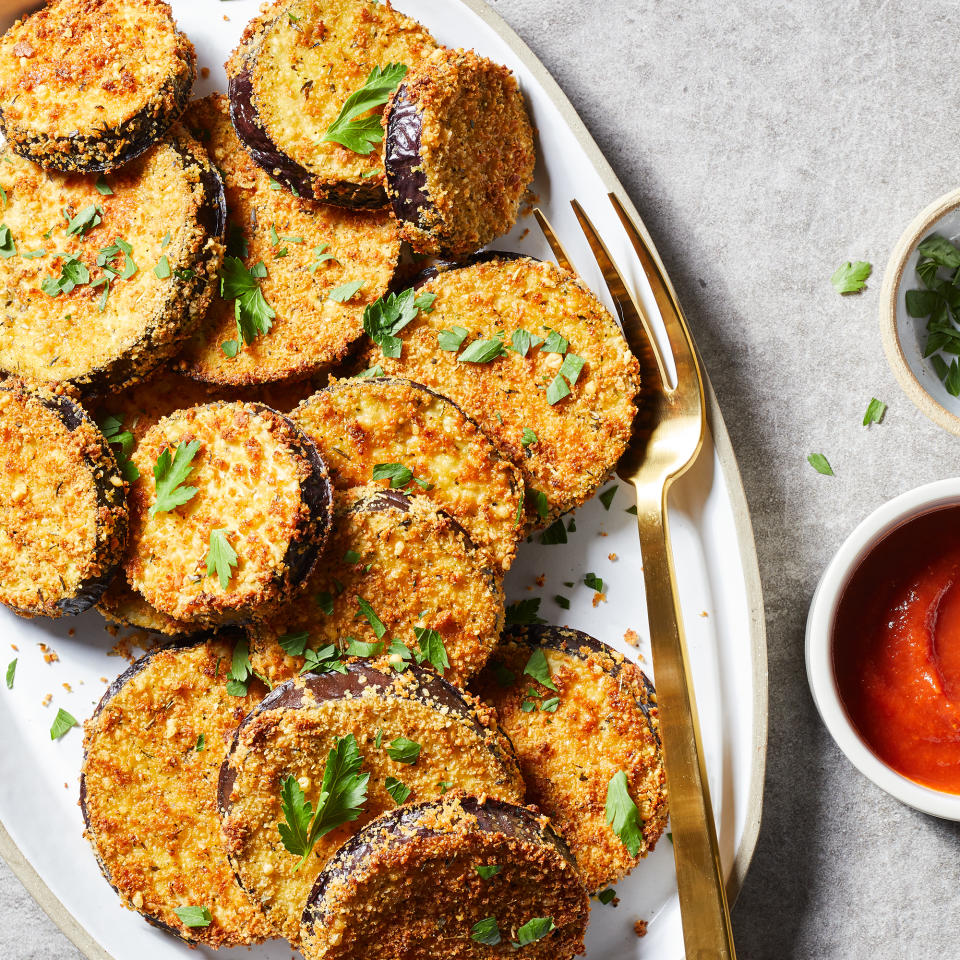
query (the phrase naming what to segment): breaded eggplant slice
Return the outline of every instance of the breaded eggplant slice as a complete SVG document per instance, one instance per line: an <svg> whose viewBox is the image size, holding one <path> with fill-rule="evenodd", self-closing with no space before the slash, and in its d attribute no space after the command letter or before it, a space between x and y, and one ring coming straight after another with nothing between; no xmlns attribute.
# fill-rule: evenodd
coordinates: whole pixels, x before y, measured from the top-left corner
<svg viewBox="0 0 960 960"><path fill-rule="evenodd" d="M70 173L111 171L141 154L158 140L184 110L196 72L196 57L192 43L175 25L169 5L161 0L52 0L41 9L15 23L0 40L0 127L15 152L47 169Z"/></svg>
<svg viewBox="0 0 960 960"><path fill-rule="evenodd" d="M130 488L131 546L124 563L128 582L152 607L176 619L214 623L243 621L265 607L288 599L311 571L330 527L331 494L325 466L311 443L289 419L260 403L216 402L179 411L153 425L141 439L130 457L140 473Z"/></svg>
<svg viewBox="0 0 960 960"><path fill-rule="evenodd" d="M82 612L97 601L116 571L124 551L127 532L127 512L123 482L115 457L100 431L79 405L65 396L30 390L14 379L0 384L0 601L20 615L58 617Z"/></svg>
<svg viewBox="0 0 960 960"><path fill-rule="evenodd" d="M397 463L412 472L408 482L401 485L404 473L378 483L402 487L407 494L426 497L461 524L475 544L488 551L504 571L512 564L522 526L518 520L524 484L518 470L500 455L475 421L442 395L406 380L354 378L331 382L328 387L304 401L290 415L313 442L329 467L333 488L342 490L371 483L375 467Z"/></svg>
<svg viewBox="0 0 960 960"><path fill-rule="evenodd" d="M246 344L238 334L234 300L216 295L206 318L178 359L178 367L193 377L216 384L244 386L313 376L344 356L361 334L364 308L386 293L399 257L400 243L395 222L384 212L355 212L295 197L277 185L243 150L231 124L227 99L216 94L191 104L184 121L203 143L224 178L230 222L228 253L240 258L248 271L263 263L266 275L259 280L260 292L274 313L269 330ZM361 284L346 300L344 284Z"/></svg>
<svg viewBox="0 0 960 960"><path fill-rule="evenodd" d="M314 658L303 654L333 645L347 650L350 640L374 645L369 655L389 654L398 665L421 655L438 633L449 667L436 655L428 659L453 683L462 684L481 669L495 647L504 622L504 598L501 571L485 552L476 548L460 525L422 497L409 498L398 491L378 491L367 488L339 493L332 536L307 585L295 600L251 628L251 658L257 670L276 682L291 677ZM399 642L402 646L388 650L389 644Z"/></svg>
<svg viewBox="0 0 960 960"><path fill-rule="evenodd" d="M128 165L104 179L49 173L7 150L0 152L0 185L6 198L0 237L0 371L44 382L68 382L87 394L109 392L144 378L178 350L206 310L222 262L225 213L222 183L200 144L176 124L162 141ZM101 181L111 193L104 195L95 187Z"/></svg>
<svg viewBox="0 0 960 960"><path fill-rule="evenodd" d="M668 808L655 693L651 683L638 667L593 637L576 630L544 625L514 626L505 633L500 647L474 685L482 698L496 708L501 725L514 744L528 789L528 799L548 815L569 844L588 890L597 891L620 880L652 850L665 828ZM637 853L634 857L606 819L605 808L609 782L619 771L625 772L629 795L637 807L643 828ZM554 688L538 681L525 668L535 669L542 653Z"/></svg>
<svg viewBox="0 0 960 960"><path fill-rule="evenodd" d="M455 796L412 803L378 817L346 842L320 873L303 913L301 949L306 960L396 960L466 960L513 955L551 960L567 960L582 952L589 910L588 897L565 845L545 818L532 810L488 797Z"/></svg>
<svg viewBox="0 0 960 960"><path fill-rule="evenodd" d="M385 68L391 64L415 65L439 46L423 26L394 10L389 2L373 4L367 0L279 0L249 23L239 45L226 65L232 119L238 135L255 161L278 181L299 196L350 207L375 208L388 206L384 185L382 143L372 142L369 153L360 153L325 138L347 99L362 87L375 67ZM360 123L379 115L379 107L353 120Z"/></svg>
<svg viewBox="0 0 960 960"><path fill-rule="evenodd" d="M104 876L127 907L140 913L146 920L191 943L219 947L258 943L270 936L270 930L260 906L237 883L220 841L216 794L220 766L237 725L266 692L257 680L251 681L247 695L236 696L227 692L233 645L225 637L166 647L143 656L109 687L85 727L84 758L80 783L80 803L87 834ZM206 908L210 918L209 926L189 926L175 911L187 907Z"/></svg>
<svg viewBox="0 0 960 960"><path fill-rule="evenodd" d="M420 294L435 294L431 312L420 314L398 334L402 344L399 358L387 357L376 344L368 349L362 361L366 368L379 364L387 376L405 377L444 394L475 420L500 451L522 471L528 490L526 509L528 525L540 526L584 502L606 481L629 442L639 384L639 367L613 318L576 275L553 264L532 259L495 257L433 275L419 289ZM451 348L464 330L460 348Z"/></svg>
<svg viewBox="0 0 960 960"><path fill-rule="evenodd" d="M400 674L387 667L353 661L340 673L308 674L280 685L241 723L220 773L219 801L225 847L242 886L263 904L275 932L297 944L304 905L320 869L344 841L377 815L396 808L399 798L430 799L455 789L501 797L514 803L522 800L523 787L510 748L493 723L493 713L432 672L415 666ZM352 735L362 757L361 773L370 774L361 811L355 821L343 823L317 840L303 866L297 869L301 857L285 848L277 825L285 819L281 807L281 787L287 777L295 777L307 801L317 805L328 757L340 739Z"/></svg>
<svg viewBox="0 0 960 960"><path fill-rule="evenodd" d="M403 237L417 252L461 260L514 227L521 199L534 174L535 156L533 131L516 78L507 68L476 55L473 51L441 49L413 67L390 99L384 115L386 188Z"/></svg>

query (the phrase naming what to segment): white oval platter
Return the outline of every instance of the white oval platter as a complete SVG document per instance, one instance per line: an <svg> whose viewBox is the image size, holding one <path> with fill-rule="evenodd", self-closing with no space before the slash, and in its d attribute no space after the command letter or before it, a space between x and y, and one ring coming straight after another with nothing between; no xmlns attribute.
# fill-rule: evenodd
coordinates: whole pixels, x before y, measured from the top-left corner
<svg viewBox="0 0 960 960"><path fill-rule="evenodd" d="M14 688L0 688L0 850L34 897L90 960L173 960L198 954L124 909L101 876L85 839L77 800L82 733L76 728L54 743L48 731L59 706L82 721L89 716L105 688L128 664L108 652L115 643L96 612L62 621L24 620L0 610L0 668L18 656ZM723 863L732 900L749 863L759 826L767 723L767 685L763 611L755 549L744 493L724 424L708 383L710 434L697 464L676 486L671 510L674 550ZM606 197L614 191L640 224L631 202L559 87L522 41L481 0L398 0L396 7L423 22L443 44L470 48L510 67L518 77L540 137L535 193L577 268L609 308L613 307L568 203L574 196L583 204L662 336L656 304ZM651 670L640 552L634 519L628 512L632 489L619 483L608 510L596 498L576 512L567 545L524 544L507 581L508 601L542 596L541 615L550 621L584 629ZM652 854L617 888L619 906L593 905L587 940L587 960L680 960L683 949L671 843L665 836ZM222 64L258 7L256 0L171 0L176 19L197 47L199 65L211 71L195 88L197 96L226 88ZM551 254L531 216L493 246L547 258ZM276 940L259 948L198 953L253 960L289 960L291 949ZM582 582L589 571L606 583L606 601L594 605L595 593ZM0 29L27 6L0 2ZM648 932L642 939L633 931L635 920L648 921ZM46 663L40 644L48 644L60 659ZM640 636L638 648L624 641L628 629ZM570 610L561 609L553 598L559 594L570 599Z"/></svg>

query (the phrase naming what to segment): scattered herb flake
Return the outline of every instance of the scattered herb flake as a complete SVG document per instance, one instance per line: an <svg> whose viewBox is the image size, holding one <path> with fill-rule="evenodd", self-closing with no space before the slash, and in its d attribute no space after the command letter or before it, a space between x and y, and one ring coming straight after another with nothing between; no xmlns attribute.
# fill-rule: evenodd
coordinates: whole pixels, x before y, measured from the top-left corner
<svg viewBox="0 0 960 960"><path fill-rule="evenodd" d="M607 512L610 508L618 488L617 485L613 485L600 493L598 498Z"/></svg>
<svg viewBox="0 0 960 960"><path fill-rule="evenodd" d="M468 329L454 324L449 330L445 329L441 330L438 335L438 342L441 350L449 352L454 352L458 351L469 333Z"/></svg>
<svg viewBox="0 0 960 960"><path fill-rule="evenodd" d="M421 748L420 744L405 737L401 736L391 741L387 748L388 755L396 762L406 764L415 764L420 754Z"/></svg>
<svg viewBox="0 0 960 960"><path fill-rule="evenodd" d="M525 427L521 439L521 444L523 447L527 447L538 441L537 435L531 428Z"/></svg>
<svg viewBox="0 0 960 960"><path fill-rule="evenodd" d="M490 340L476 340L470 343L466 349L456 357L458 362L483 364L503 355L504 351L503 341L498 339Z"/></svg>
<svg viewBox="0 0 960 960"><path fill-rule="evenodd" d="M530 624L546 623L538 614L541 602L541 598L527 598L508 605L505 612L505 621L507 625Z"/></svg>
<svg viewBox="0 0 960 960"><path fill-rule="evenodd" d="M391 63L383 68L375 66L362 86L346 99L337 117L327 130L323 138L324 142L336 142L359 154L368 155L383 138L380 112L358 119L363 114L381 107L385 104L406 74L408 69L405 64Z"/></svg>
<svg viewBox="0 0 960 960"><path fill-rule="evenodd" d="M855 293L861 291L865 286L865 282L872 270L872 265L864 261L857 261L852 263L848 262L840 266L831 277L830 281L838 293L843 294Z"/></svg>
<svg viewBox="0 0 960 960"><path fill-rule="evenodd" d="M154 272L157 278L162 279L168 279L171 275L171 269L167 255L162 255L154 268Z"/></svg>
<svg viewBox="0 0 960 960"><path fill-rule="evenodd" d="M554 599L558 606L559 606L563 609L568 610L570 609L570 601L567 597L560 595L556 595Z"/></svg>
<svg viewBox="0 0 960 960"><path fill-rule="evenodd" d="M618 771L611 779L608 786L605 808L606 819L626 847L630 856L635 858L638 854L643 840L642 823L637 806L629 794L627 777L625 771Z"/></svg>
<svg viewBox="0 0 960 960"><path fill-rule="evenodd" d="M541 544L548 545L566 544L568 541L567 532L562 519L558 519L542 532L539 538Z"/></svg>
<svg viewBox="0 0 960 960"><path fill-rule="evenodd" d="M390 776L385 778L384 785L387 792L398 806L403 803L409 798L412 791L403 782L396 778Z"/></svg>
<svg viewBox="0 0 960 960"><path fill-rule="evenodd" d="M551 406L556 404L561 400L570 395L570 390L565 379L558 374L549 385L546 392L547 401Z"/></svg>
<svg viewBox="0 0 960 960"><path fill-rule="evenodd" d="M512 945L517 949L540 940L556 929L552 916L551 917L533 918L517 930L517 941L513 941Z"/></svg>
<svg viewBox="0 0 960 960"><path fill-rule="evenodd" d="M220 291L223 299L235 301L234 307L238 336L236 341L251 344L258 335L265 335L270 331L275 312L265 299L260 288L259 280L267 276L267 269L261 260L248 270L239 258L226 256L220 274Z"/></svg>
<svg viewBox="0 0 960 960"><path fill-rule="evenodd" d="M386 633L387 628L377 615L372 606L363 598L358 595L355 597L361 612L369 624L378 640L382 639Z"/></svg>
<svg viewBox="0 0 960 960"><path fill-rule="evenodd" d="M232 568L236 568L239 564L237 555L227 538L228 528L211 529L208 546L207 559L207 576L217 575L221 588L226 590L234 572Z"/></svg>
<svg viewBox="0 0 960 960"><path fill-rule="evenodd" d="M210 926L212 920L212 916L208 908L204 906L191 905L182 907L174 908L174 912L184 925L189 928L204 928Z"/></svg>
<svg viewBox="0 0 960 960"><path fill-rule="evenodd" d="M295 656L303 656L310 636L309 631L301 631L294 633L286 634L278 637L277 642L288 655Z"/></svg>
<svg viewBox="0 0 960 960"><path fill-rule="evenodd" d="M432 309L436 294L419 294L411 287L398 294L388 294L364 308L363 327L366 334L379 346L386 357L397 358L401 355L402 343L397 334L413 320L421 310L428 314Z"/></svg>
<svg viewBox="0 0 960 960"><path fill-rule="evenodd" d="M172 459L169 447L165 447L153 468L156 492L156 500L149 510L151 517L159 512L168 512L189 501L197 492L197 488L182 485L193 469L191 463L200 447L200 442L195 440L178 444Z"/></svg>
<svg viewBox="0 0 960 960"><path fill-rule="evenodd" d="M862 425L867 426L873 423L881 424L888 405L872 397L868 404L863 418Z"/></svg>
<svg viewBox="0 0 960 960"><path fill-rule="evenodd" d="M340 303L345 303L355 296L362 287L364 281L351 281L338 286L332 289L328 295L328 299Z"/></svg>
<svg viewBox="0 0 960 960"><path fill-rule="evenodd" d="M114 192L107 182L104 174L102 172L95 183L95 187L100 194L104 196L108 196L113 195Z"/></svg>
<svg viewBox="0 0 960 960"><path fill-rule="evenodd" d="M543 650L538 648L534 650L527 662L523 672L544 686L556 692L557 688L551 677L548 661Z"/></svg>
<svg viewBox="0 0 960 960"><path fill-rule="evenodd" d="M597 893L597 898L601 904L606 905L610 904L616 897L616 890L613 888L608 888Z"/></svg>
<svg viewBox="0 0 960 960"><path fill-rule="evenodd" d="M812 453L807 458L809 464L820 474L831 476L835 475L833 470L826 457L821 453Z"/></svg>
<svg viewBox="0 0 960 960"><path fill-rule="evenodd" d="M18 658L14 658L8 665L6 671L6 685L8 689L13 689Z"/></svg>
<svg viewBox="0 0 960 960"><path fill-rule="evenodd" d="M471 939L476 942L486 945L494 946L500 944L501 940L501 936L498 924L496 918L491 916L477 922L471 929Z"/></svg>
<svg viewBox="0 0 960 960"><path fill-rule="evenodd" d="M79 726L78 721L68 712L62 708L59 708L50 730L50 736L51 740L57 740L61 738L74 726Z"/></svg>
<svg viewBox="0 0 960 960"><path fill-rule="evenodd" d="M601 593L605 592L605 586L603 581L592 572L588 572L584 577L584 581L585 585L598 592Z"/></svg>

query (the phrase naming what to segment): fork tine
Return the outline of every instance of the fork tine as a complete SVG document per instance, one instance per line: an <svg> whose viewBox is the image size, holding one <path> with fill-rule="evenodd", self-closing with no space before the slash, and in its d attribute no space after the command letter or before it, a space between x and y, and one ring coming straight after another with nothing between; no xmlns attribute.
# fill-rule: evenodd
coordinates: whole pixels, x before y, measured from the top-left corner
<svg viewBox="0 0 960 960"><path fill-rule="evenodd" d="M609 192L608 196L628 236L648 279L658 305L676 365L678 390L685 385L700 389L701 376L691 337L679 305L664 276L662 268L653 255L647 243L615 194Z"/></svg>
<svg viewBox="0 0 960 960"><path fill-rule="evenodd" d="M544 235L557 261L558 265L572 272L575 272L570 260L562 244L545 215L538 206L533 212Z"/></svg>
<svg viewBox="0 0 960 960"><path fill-rule="evenodd" d="M646 315L634 300L604 243L577 200L573 199L571 205L601 270L604 281L616 307L630 349L642 362L647 358L646 368L651 354L660 378L661 388L665 391L670 387L665 364L657 342L653 335Z"/></svg>

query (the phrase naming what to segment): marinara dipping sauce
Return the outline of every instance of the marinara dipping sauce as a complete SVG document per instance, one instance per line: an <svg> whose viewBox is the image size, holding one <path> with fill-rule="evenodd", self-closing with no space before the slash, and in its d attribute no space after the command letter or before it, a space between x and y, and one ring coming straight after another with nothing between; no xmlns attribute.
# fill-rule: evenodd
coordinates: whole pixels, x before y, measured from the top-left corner
<svg viewBox="0 0 960 960"><path fill-rule="evenodd" d="M911 520L879 542L855 572L839 601L833 637L833 664L841 700L860 735L879 758L903 776L932 789L960 794L960 507L948 507Z"/></svg>

